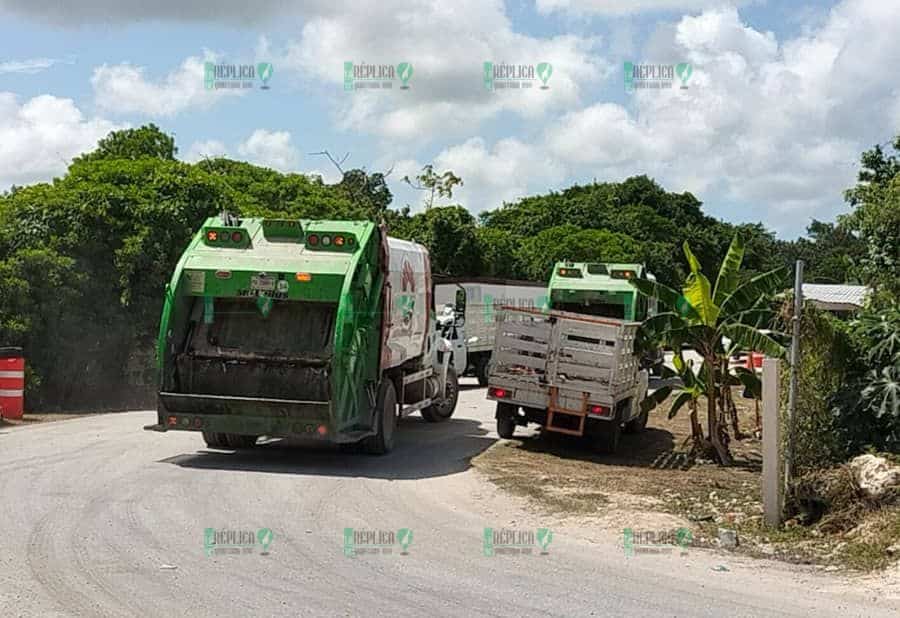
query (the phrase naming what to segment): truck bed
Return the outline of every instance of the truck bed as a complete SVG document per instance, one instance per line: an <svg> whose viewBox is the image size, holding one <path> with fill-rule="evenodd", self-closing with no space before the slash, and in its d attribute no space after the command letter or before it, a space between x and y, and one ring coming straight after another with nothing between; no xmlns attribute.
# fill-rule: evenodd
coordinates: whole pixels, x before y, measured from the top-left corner
<svg viewBox="0 0 900 618"><path fill-rule="evenodd" d="M614 410L617 403L634 395L638 382L638 360L634 354L634 342L639 323L602 318L560 311L542 311L504 307L498 322L489 381L489 397L524 407L544 410L552 408L565 413L571 412L580 416L588 415L591 405L601 405L609 411ZM504 398L496 397L497 388L504 392Z"/></svg>

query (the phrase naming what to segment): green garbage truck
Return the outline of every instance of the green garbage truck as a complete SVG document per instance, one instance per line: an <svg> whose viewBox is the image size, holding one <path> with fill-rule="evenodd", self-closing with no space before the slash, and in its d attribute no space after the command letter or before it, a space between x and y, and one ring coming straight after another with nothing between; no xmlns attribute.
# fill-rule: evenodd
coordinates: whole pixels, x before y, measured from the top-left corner
<svg viewBox="0 0 900 618"><path fill-rule="evenodd" d="M359 444L367 453L382 454L393 449L399 418L417 412L428 422L446 421L453 414L458 396L457 378L451 362L451 346L436 329L429 255L422 245L389 237L383 227L367 221L303 220L238 217L225 213L206 220L182 255L166 288L157 347L159 382L157 423L144 429L160 431L200 431L207 445L214 448L250 448L261 437L303 438L346 445Z"/></svg>
<svg viewBox="0 0 900 618"><path fill-rule="evenodd" d="M654 280L654 275L641 263L589 263L559 262L554 267L548 287L549 304L551 309L604 318L641 322L657 313L657 300L642 295L628 282L632 279L644 278ZM640 366L660 375L664 359L662 348L644 350Z"/></svg>

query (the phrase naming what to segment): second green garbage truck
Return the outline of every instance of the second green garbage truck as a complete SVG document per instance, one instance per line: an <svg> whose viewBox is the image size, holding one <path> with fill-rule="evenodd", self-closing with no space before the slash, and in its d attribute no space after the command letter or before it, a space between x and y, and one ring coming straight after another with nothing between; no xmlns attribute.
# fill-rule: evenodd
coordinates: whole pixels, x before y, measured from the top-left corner
<svg viewBox="0 0 900 618"><path fill-rule="evenodd" d="M446 421L454 412L458 395L457 377L451 363L449 343L437 334L428 251L421 245L389 237L383 228L366 221L294 220L238 217L224 214L207 220L185 250L166 289L158 342L159 393L157 423L145 429L164 432L178 430L201 432L209 447L237 449L253 446L260 436L310 439L341 444L359 444L369 453L382 454L393 449L398 418L418 411L429 422Z"/></svg>
<svg viewBox="0 0 900 618"><path fill-rule="evenodd" d="M603 318L642 322L657 313L657 300L640 294L629 282L633 279L656 279L641 263L587 263L559 262L554 267L548 287L549 305L551 309ZM658 375L662 372L664 357L662 349L655 347L643 350L641 357L641 366Z"/></svg>

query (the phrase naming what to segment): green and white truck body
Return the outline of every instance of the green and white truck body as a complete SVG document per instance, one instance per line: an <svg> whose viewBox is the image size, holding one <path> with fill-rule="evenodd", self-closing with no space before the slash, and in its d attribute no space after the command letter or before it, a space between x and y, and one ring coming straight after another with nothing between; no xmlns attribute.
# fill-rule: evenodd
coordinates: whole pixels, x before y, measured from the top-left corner
<svg viewBox="0 0 900 618"><path fill-rule="evenodd" d="M418 411L429 421L445 420L452 414L458 392L455 375L449 364L448 343L436 335L429 256L421 245L388 237L383 229L366 221L239 219L225 215L208 219L185 250L166 289L158 342L159 391L157 424L146 428L158 431L183 430L201 431L210 447L251 447L259 436L314 439L338 443L361 443L371 452L382 453L391 449L398 417Z"/></svg>

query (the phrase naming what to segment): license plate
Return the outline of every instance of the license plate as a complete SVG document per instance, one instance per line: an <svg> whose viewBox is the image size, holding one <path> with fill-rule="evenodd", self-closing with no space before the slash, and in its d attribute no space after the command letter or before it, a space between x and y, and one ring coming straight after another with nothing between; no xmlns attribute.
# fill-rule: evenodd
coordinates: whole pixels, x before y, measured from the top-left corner
<svg viewBox="0 0 900 618"><path fill-rule="evenodd" d="M275 291L276 282L275 278L266 276L255 275L251 277L250 288L251 290L266 291Z"/></svg>

